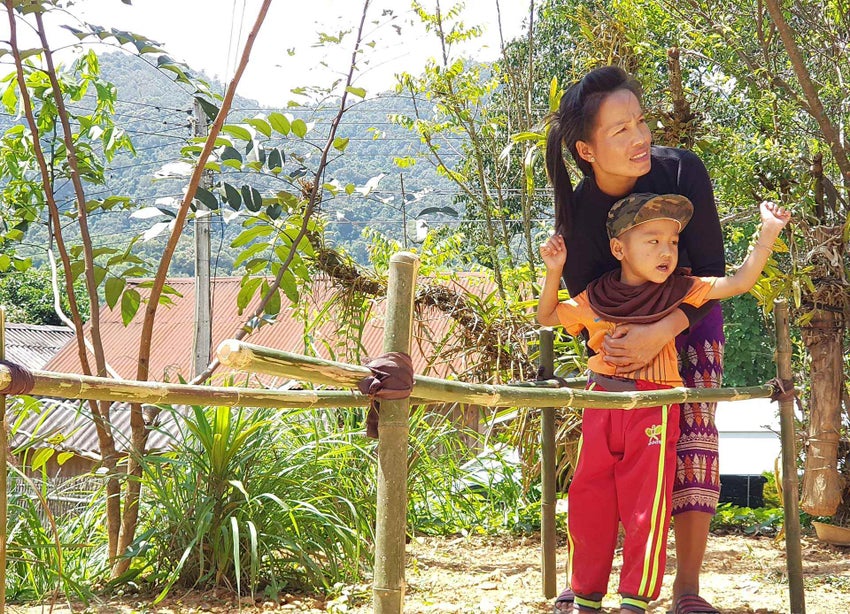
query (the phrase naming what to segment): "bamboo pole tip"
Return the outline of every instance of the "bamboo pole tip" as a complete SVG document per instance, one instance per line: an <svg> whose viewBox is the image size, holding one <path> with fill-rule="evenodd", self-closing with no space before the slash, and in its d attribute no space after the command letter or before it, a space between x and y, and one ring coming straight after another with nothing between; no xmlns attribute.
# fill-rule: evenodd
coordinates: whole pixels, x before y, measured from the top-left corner
<svg viewBox="0 0 850 614"><path fill-rule="evenodd" d="M216 350L216 355L221 364L238 369L242 369L250 363L251 355L250 350L243 348L241 342L235 339L226 339L219 344Z"/></svg>
<svg viewBox="0 0 850 614"><path fill-rule="evenodd" d="M392 255L390 259L390 263L397 263L409 265L414 265L418 264L419 260L418 256L411 252L401 251L403 252L398 252Z"/></svg>

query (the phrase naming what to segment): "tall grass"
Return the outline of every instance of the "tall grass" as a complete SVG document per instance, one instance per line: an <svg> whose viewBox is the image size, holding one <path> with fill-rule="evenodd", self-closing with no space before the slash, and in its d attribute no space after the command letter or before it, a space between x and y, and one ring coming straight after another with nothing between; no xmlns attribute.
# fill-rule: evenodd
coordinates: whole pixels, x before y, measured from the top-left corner
<svg viewBox="0 0 850 614"><path fill-rule="evenodd" d="M46 481L11 490L7 594L10 601L44 600L54 596L89 601L97 597L95 587L110 589L126 583L158 591L161 600L174 586L204 588L223 586L241 594L262 594L275 599L283 590L333 593L335 585L361 582L370 570L375 517L376 481L375 441L364 437L363 424L340 410L239 409L223 407L164 407L159 420L174 419L176 433L170 450L144 457L139 531L130 551L134 563L124 577L109 582L104 490L73 493L87 503L57 519L55 535L37 500L56 496ZM522 492L516 460L477 434L457 427L448 417L426 406L411 408L408 525L410 533L442 533L491 532L514 528L535 508L536 491ZM482 448L488 454L475 457Z"/></svg>
<svg viewBox="0 0 850 614"><path fill-rule="evenodd" d="M199 587L226 586L243 593L262 592L273 598L283 589L329 591L335 584L360 581L369 568L375 516L375 442L364 437L361 425L349 425L336 410L293 410L209 408L193 407L183 421L182 445L174 451L145 459L143 525L137 545L133 574L142 574L165 594L173 584ZM412 412L408 521L411 532L454 533L473 530L490 532L515 525L525 506L513 465L495 451L472 479L467 466L471 454L459 430L446 417L421 406Z"/></svg>
<svg viewBox="0 0 850 614"><path fill-rule="evenodd" d="M137 543L144 564L138 569L167 590L174 582L186 586L227 586L241 592L267 591L271 595L291 586L326 589L335 583L360 577L364 546L370 541L374 517L374 465L371 447L356 431L339 430L335 412L328 410L229 409L193 407L183 422L182 444L177 450L145 460L144 483L145 497L144 528Z"/></svg>
<svg viewBox="0 0 850 614"><path fill-rule="evenodd" d="M44 463L57 452L47 444L51 442L38 434L39 427L24 437L17 437L23 419L32 412L41 412L46 419L46 412L55 411L55 407L43 406L31 397L14 397L10 406L10 416L14 416L9 439L24 441L14 449L7 489L8 500L6 597L10 602L68 598L73 597L87 603L93 596L92 585L106 573L107 538L103 521L105 510L103 482L86 475L64 480L48 479ZM75 501L79 504L72 510L66 510L68 501Z"/></svg>
<svg viewBox="0 0 850 614"><path fill-rule="evenodd" d="M513 450L499 443L488 442L485 436L473 430L460 427L446 415L427 406L418 406L412 414L410 430L408 531L432 534L448 534L474 532L490 533L514 528L525 519L525 510L539 499L539 488L523 491L519 462Z"/></svg>

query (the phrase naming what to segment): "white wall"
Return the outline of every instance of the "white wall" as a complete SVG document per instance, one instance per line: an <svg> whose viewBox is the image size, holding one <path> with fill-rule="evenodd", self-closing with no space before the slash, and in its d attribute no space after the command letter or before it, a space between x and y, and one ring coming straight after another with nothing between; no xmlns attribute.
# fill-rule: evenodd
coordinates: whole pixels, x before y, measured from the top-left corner
<svg viewBox="0 0 850 614"><path fill-rule="evenodd" d="M774 470L774 462L781 452L779 432L778 403L765 399L749 399L751 400L718 402L716 422L720 436L719 445L720 475L755 475Z"/></svg>

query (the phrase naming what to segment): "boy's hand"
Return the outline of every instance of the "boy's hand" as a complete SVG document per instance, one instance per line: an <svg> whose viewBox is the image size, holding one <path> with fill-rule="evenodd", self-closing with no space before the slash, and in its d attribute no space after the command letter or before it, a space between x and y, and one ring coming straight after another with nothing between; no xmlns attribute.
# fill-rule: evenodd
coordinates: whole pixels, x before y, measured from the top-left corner
<svg viewBox="0 0 850 614"><path fill-rule="evenodd" d="M769 201L763 201L760 205L760 213L762 225L762 232L773 239L779 236L780 232L791 219L791 212L774 203Z"/></svg>
<svg viewBox="0 0 850 614"><path fill-rule="evenodd" d="M553 234L546 242L540 246L540 255L547 270L561 272L564 266L567 255L567 250L563 238L560 234Z"/></svg>

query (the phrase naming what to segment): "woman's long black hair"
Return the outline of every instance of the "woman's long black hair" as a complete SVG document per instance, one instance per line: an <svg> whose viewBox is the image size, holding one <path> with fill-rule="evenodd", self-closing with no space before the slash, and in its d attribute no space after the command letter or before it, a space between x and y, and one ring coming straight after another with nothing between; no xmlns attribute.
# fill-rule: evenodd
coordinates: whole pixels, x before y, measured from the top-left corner
<svg viewBox="0 0 850 614"><path fill-rule="evenodd" d="M578 155L576 141L589 141L601 103L610 94L619 90L629 90L641 101L641 90L637 81L622 69L616 66L605 66L590 71L580 80L572 84L563 94L558 109L547 117L549 128L546 146L546 168L548 177L554 191L555 209L555 231L563 234L571 224L574 205L572 186L564 158L563 149L567 148L584 176L592 175L591 165Z"/></svg>

